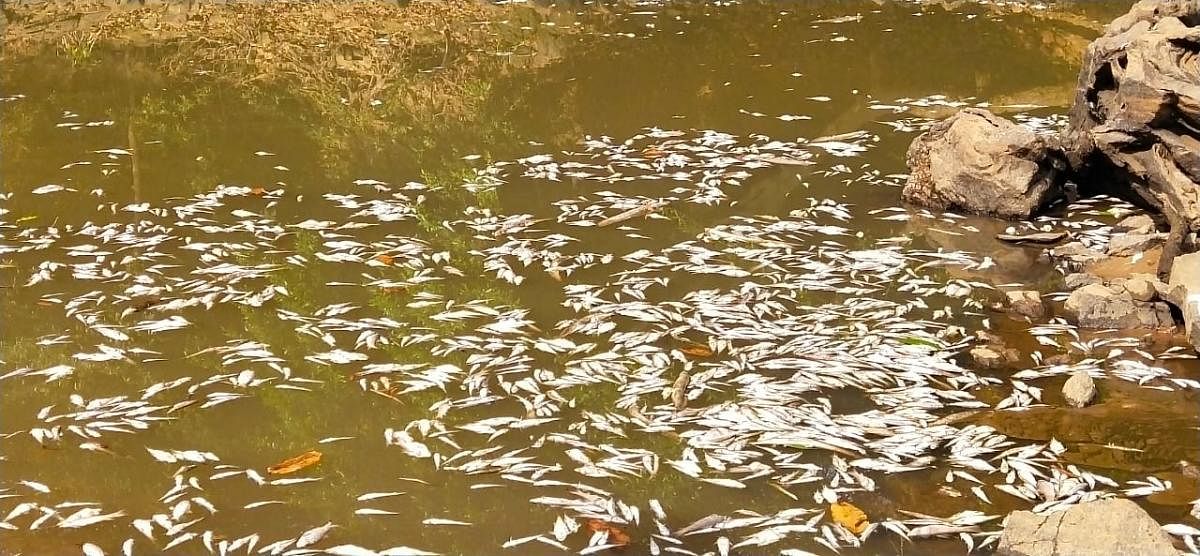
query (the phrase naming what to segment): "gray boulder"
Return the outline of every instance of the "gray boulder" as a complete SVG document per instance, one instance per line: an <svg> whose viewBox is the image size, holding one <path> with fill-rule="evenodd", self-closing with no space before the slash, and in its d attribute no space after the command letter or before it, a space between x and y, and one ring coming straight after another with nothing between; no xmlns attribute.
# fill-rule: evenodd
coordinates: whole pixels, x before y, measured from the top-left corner
<svg viewBox="0 0 1200 556"><path fill-rule="evenodd" d="M1107 250L1107 255L1120 256L1130 256L1139 252L1143 252L1151 248L1162 244L1165 240L1167 234L1138 234L1128 233L1113 236L1110 240Z"/></svg>
<svg viewBox="0 0 1200 556"><path fill-rule="evenodd" d="M1170 538L1150 515L1135 503L1126 499L1106 499L1079 504L1065 511L1046 515L1039 515L1026 511L1013 512L1006 518L1004 530L1000 538L996 552L998 556L1096 556L1102 555L1177 556Z"/></svg>
<svg viewBox="0 0 1200 556"><path fill-rule="evenodd" d="M1157 296L1157 292L1156 283L1158 280L1152 276L1144 274L1134 274L1124 281L1123 286L1135 301L1149 302L1154 300Z"/></svg>
<svg viewBox="0 0 1200 556"><path fill-rule="evenodd" d="M1046 253L1051 260L1063 266L1067 269L1074 271L1082 270L1090 265L1108 258L1105 254L1089 247L1078 241L1074 241L1049 249Z"/></svg>
<svg viewBox="0 0 1200 556"><path fill-rule="evenodd" d="M1060 149L1029 129L997 116L984 109L967 108L939 123L913 141L905 158L911 173L902 192L903 200L940 210L958 210L1010 219L1027 219L1041 208L1063 196L1060 177L1066 165Z"/></svg>
<svg viewBox="0 0 1200 556"><path fill-rule="evenodd" d="M1070 407L1081 408L1087 406L1095 397L1097 393L1097 389L1094 381L1086 371L1075 371L1064 385L1062 391L1065 400Z"/></svg>
<svg viewBox="0 0 1200 556"><path fill-rule="evenodd" d="M1071 273L1064 277L1064 284L1067 289L1071 290L1075 290L1091 284L1098 284L1104 282L1101 278L1095 275L1088 273Z"/></svg>
<svg viewBox="0 0 1200 556"><path fill-rule="evenodd" d="M1138 307L1128 292L1093 283L1093 285L1082 287L1071 293L1064 308L1078 319L1081 328L1138 328L1141 323L1138 318Z"/></svg>
<svg viewBox="0 0 1200 556"><path fill-rule="evenodd" d="M1154 304L1136 302L1130 294L1122 288L1112 288L1099 284L1091 284L1072 292L1065 303L1065 310L1076 317L1080 327L1094 329L1114 328L1119 329L1146 328L1155 328L1159 326L1157 310Z"/></svg>
<svg viewBox="0 0 1200 556"><path fill-rule="evenodd" d="M1165 299L1177 306L1182 314L1187 338L1193 347L1200 350L1200 287L1200 253L1193 253L1179 256L1176 258L1170 274L1168 289L1160 294Z"/></svg>
<svg viewBox="0 0 1200 556"><path fill-rule="evenodd" d="M1113 228L1115 232L1123 232L1133 234L1150 234L1156 232L1156 224L1150 216L1143 214L1139 214L1127 217L1116 223Z"/></svg>

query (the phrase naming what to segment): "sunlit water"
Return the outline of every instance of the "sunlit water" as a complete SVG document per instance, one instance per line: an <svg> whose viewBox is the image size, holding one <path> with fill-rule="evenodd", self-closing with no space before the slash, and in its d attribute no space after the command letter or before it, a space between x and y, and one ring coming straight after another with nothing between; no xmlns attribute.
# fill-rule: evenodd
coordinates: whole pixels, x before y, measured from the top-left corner
<svg viewBox="0 0 1200 556"><path fill-rule="evenodd" d="M165 76L162 50L103 51L80 66L50 54L3 68L2 343L0 426L1 552L74 554L87 541L115 554L131 538L135 553L203 553L257 533L255 551L330 521L338 526L309 548L406 546L446 554L578 552L587 549L596 518L630 535L626 553L776 553L787 548L826 553L958 552L993 540L1004 512L1038 506L995 487L1025 484L1023 461L1033 461L1037 480L1078 486L1094 474L1112 479L1080 490L1135 497L1164 522L1186 520L1186 501L1162 493L1196 493L1174 464L1197 459L1194 369L1169 342L1040 331L1058 347L1035 343L1025 323L986 309L1001 284L1026 283L1047 293L1061 289L1056 272L1030 249L1003 246L990 238L1009 224L897 209L905 148L921 127L966 105L984 104L1047 131L1062 122L1082 47L1120 6L1065 4L1045 11L977 4L846 3L543 8L492 25L527 36L530 49L502 54L504 71L471 76L473 114L412 117L381 99L378 122L357 132L281 88L237 87L210 74ZM1023 356L1007 370L974 372L952 327L986 327L998 329ZM1100 406L1064 411L1057 390L1074 367L1103 375ZM1099 202L1070 209L1077 234L1099 243L1121 207ZM851 501L877 526L862 540L833 525L827 513L833 498ZM310 449L324 454L319 463L292 474L270 476L265 468ZM948 535L903 541L899 533L930 524L912 513L956 521ZM68 516L88 506L123 514L75 528ZM731 518L697 534L679 530L713 513ZM1038 366L1037 356L1069 353L1077 367ZM986 409L980 421L936 421L963 409ZM962 443L1010 442L978 456L982 469ZM577 34L554 33L546 22L588 30ZM1027 411L991 413L990 407L1035 406ZM151 540L130 524L150 519ZM686 396L673 392L683 370Z"/></svg>

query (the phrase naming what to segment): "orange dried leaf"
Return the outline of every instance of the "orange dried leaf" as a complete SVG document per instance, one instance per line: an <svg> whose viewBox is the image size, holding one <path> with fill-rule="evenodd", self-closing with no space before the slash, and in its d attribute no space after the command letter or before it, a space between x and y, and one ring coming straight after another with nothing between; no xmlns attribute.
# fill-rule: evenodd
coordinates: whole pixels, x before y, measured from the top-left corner
<svg viewBox="0 0 1200 556"><path fill-rule="evenodd" d="M250 194L258 197L262 197L267 196L268 192L265 188L259 187L255 187L251 189Z"/></svg>
<svg viewBox="0 0 1200 556"><path fill-rule="evenodd" d="M628 534L618 527L603 520L593 518L587 520L587 526L588 530L594 533L604 531L609 535L609 543L620 546L626 546L632 541Z"/></svg>
<svg viewBox="0 0 1200 556"><path fill-rule="evenodd" d="M382 263L386 265L392 265L394 261L394 257L387 254L380 254L374 257L375 260Z"/></svg>
<svg viewBox="0 0 1200 556"><path fill-rule="evenodd" d="M711 357L714 353L711 349L706 346L698 344L688 344L679 349L684 353L693 357Z"/></svg>
<svg viewBox="0 0 1200 556"><path fill-rule="evenodd" d="M867 515L859 508L847 502L840 502L832 503L830 508L833 521L844 527L852 533L859 536L870 524Z"/></svg>
<svg viewBox="0 0 1200 556"><path fill-rule="evenodd" d="M314 450L309 451L288 459L267 468L268 473L277 475L290 474L313 465L319 462L322 456L321 452Z"/></svg>
<svg viewBox="0 0 1200 556"><path fill-rule="evenodd" d="M652 159L660 158L667 155L667 152L659 148L654 146L646 147L642 152L643 156Z"/></svg>

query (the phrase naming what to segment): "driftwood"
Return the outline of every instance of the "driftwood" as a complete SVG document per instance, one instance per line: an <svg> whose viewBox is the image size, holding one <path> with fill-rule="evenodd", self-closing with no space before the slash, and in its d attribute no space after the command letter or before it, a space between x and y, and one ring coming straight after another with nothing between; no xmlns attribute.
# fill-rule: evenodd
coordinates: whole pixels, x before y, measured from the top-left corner
<svg viewBox="0 0 1200 556"><path fill-rule="evenodd" d="M1161 276L1168 276L1175 255L1197 250L1196 232L1200 231L1200 0L1141 0L1126 14L1108 25L1103 36L1089 44L1078 81L1075 101L1063 142L1070 166L1084 193L1110 193L1164 215L1170 230L1158 271Z"/></svg>

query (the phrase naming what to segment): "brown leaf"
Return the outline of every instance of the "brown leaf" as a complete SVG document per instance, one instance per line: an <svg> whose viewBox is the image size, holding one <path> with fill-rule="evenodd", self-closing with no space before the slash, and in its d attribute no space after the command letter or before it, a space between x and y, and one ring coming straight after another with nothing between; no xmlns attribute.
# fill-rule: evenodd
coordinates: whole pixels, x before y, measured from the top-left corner
<svg viewBox="0 0 1200 556"><path fill-rule="evenodd" d="M602 531L607 532L609 539L609 543L621 546L627 546L631 541L630 536L617 526L603 520L593 518L587 520L587 529L593 533Z"/></svg>
<svg viewBox="0 0 1200 556"><path fill-rule="evenodd" d="M268 192L265 188L261 187L255 187L251 189L250 194L254 196L261 197L267 196Z"/></svg>
<svg viewBox="0 0 1200 556"><path fill-rule="evenodd" d="M852 533L859 536L870 524L867 515L859 508L847 502L837 502L832 504L830 508L833 521L844 527Z"/></svg>
<svg viewBox="0 0 1200 556"><path fill-rule="evenodd" d="M387 254L379 254L374 257L375 260L380 262L386 265L392 265L394 261L394 257Z"/></svg>
<svg viewBox="0 0 1200 556"><path fill-rule="evenodd" d="M268 473L277 475L290 474L318 463L321 459L322 453L314 449L309 451L288 459L267 468Z"/></svg>
<svg viewBox="0 0 1200 556"><path fill-rule="evenodd" d="M667 152L655 146L649 146L642 151L643 156L652 159L660 158L667 155Z"/></svg>
<svg viewBox="0 0 1200 556"><path fill-rule="evenodd" d="M711 357L714 353L709 347L698 344L689 344L680 348L680 351L689 356L702 358Z"/></svg>

